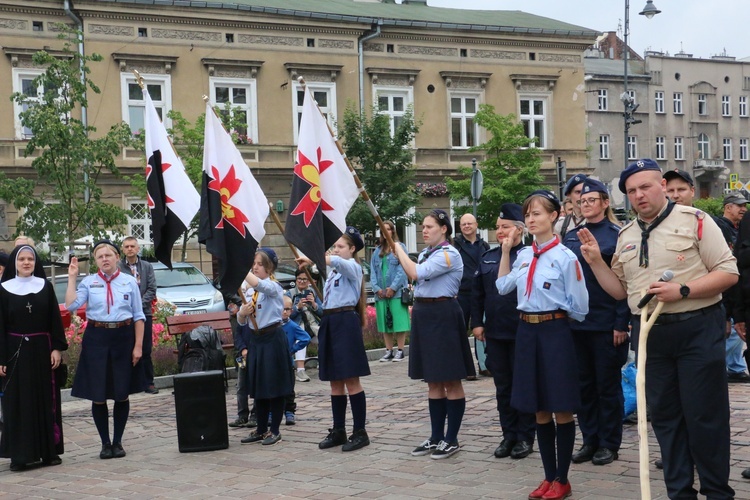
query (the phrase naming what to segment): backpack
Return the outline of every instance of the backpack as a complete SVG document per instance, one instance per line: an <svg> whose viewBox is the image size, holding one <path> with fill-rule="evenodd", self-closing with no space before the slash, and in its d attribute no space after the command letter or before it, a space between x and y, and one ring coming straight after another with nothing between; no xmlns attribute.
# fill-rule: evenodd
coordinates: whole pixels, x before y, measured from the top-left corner
<svg viewBox="0 0 750 500"><path fill-rule="evenodd" d="M189 332L183 335L180 341L178 351L178 368L180 373L189 373L201 371L220 370L224 373L226 382L226 368L225 364L226 356L223 349L219 335L212 327L205 325L196 328Z"/></svg>

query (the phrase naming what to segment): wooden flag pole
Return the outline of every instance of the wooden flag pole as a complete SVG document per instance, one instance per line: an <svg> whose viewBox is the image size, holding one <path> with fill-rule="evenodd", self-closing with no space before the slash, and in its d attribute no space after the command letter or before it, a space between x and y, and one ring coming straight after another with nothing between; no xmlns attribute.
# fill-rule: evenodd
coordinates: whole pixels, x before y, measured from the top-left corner
<svg viewBox="0 0 750 500"><path fill-rule="evenodd" d="M388 230L385 226L383 221L365 189L339 141L317 103L310 94L306 96L312 99L318 110L323 117L326 123L331 136L334 140L339 152L342 156L353 178L362 198L365 202L367 207L377 223L389 246L395 250L395 244ZM299 76L298 81L307 92L306 84L303 77Z"/></svg>
<svg viewBox="0 0 750 500"><path fill-rule="evenodd" d="M241 287L239 287L237 292L240 297L243 304L243 305L248 303L247 302L244 292L243 292ZM255 330L257 331L258 330L258 326L253 311L253 314L249 315L248 317L251 321Z"/></svg>
<svg viewBox="0 0 750 500"><path fill-rule="evenodd" d="M315 293L322 301L323 297L314 280L308 266L304 266L303 269L309 281L309 282ZM282 235L284 235L284 228L277 214L276 213L272 203L269 202L270 212L271 216L274 221L279 229ZM295 258L295 259L299 259L299 253L296 247L291 243L287 242L287 243Z"/></svg>

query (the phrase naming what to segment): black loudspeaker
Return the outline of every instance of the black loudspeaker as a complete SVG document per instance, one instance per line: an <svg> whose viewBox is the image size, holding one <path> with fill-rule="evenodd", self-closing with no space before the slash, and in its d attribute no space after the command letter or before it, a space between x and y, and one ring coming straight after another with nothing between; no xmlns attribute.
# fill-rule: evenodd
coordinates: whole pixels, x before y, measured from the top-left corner
<svg viewBox="0 0 750 500"><path fill-rule="evenodd" d="M220 370L180 374L174 376L174 389L179 452L207 451L229 448L228 435L226 401L223 374Z"/></svg>

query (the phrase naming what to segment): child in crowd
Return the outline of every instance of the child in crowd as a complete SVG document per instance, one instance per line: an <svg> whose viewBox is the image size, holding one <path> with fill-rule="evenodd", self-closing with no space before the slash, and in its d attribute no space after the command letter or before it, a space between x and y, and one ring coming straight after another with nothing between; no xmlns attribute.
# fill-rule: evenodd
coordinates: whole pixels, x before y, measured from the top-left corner
<svg viewBox="0 0 750 500"><path fill-rule="evenodd" d="M311 339L310 335L295 322L289 319L293 309L293 300L288 296L284 294L284 308L282 314L282 327L286 335L292 360L291 368L294 373L295 367L295 354L301 350L304 350L309 343ZM293 392L285 398L285 411L286 425L294 425L296 422L295 416L296 410L295 393ZM294 388L294 376L292 382Z"/></svg>

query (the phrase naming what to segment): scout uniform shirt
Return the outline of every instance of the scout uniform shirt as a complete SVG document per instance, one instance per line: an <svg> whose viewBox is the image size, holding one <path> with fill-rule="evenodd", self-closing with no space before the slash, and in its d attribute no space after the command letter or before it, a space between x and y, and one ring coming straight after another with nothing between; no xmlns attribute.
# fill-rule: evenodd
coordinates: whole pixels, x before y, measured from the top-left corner
<svg viewBox="0 0 750 500"><path fill-rule="evenodd" d="M122 272L110 283L114 302L109 307L109 315L107 311L107 283L97 274L89 275L82 280L77 288L75 301L67 309L72 312L76 310L85 303L87 304L86 317L92 321L107 322L121 322L132 318L133 321L145 320L139 287L134 277Z"/></svg>
<svg viewBox="0 0 750 500"><path fill-rule="evenodd" d="M331 256L328 277L325 284L323 308L325 310L356 306L359 302L363 277L362 266L353 259L345 259L338 256Z"/></svg>
<svg viewBox="0 0 750 500"><path fill-rule="evenodd" d="M266 278L259 281L255 288L249 287L245 290L245 298L247 302L253 302L255 299L255 310L254 314L256 323L259 330L280 322L282 321L283 305L283 289L279 283L269 278ZM243 286L247 286L247 282L243 282ZM248 323L239 323L243 325Z"/></svg>
<svg viewBox="0 0 750 500"><path fill-rule="evenodd" d="M414 298L457 297L463 274L463 261L458 251L453 246L445 244L441 246L426 248L420 253L416 267L417 281L414 291Z"/></svg>
<svg viewBox="0 0 750 500"><path fill-rule="evenodd" d="M633 314L642 314L637 306L649 285L657 281L667 269L675 273L672 282L683 284L701 277L712 271L720 271L738 275L736 260L729 249L719 228L710 216L693 207L675 205L672 211L650 234L648 240L648 267L640 267L641 230L636 220L632 221L621 230L612 262L612 270L618 277L628 295L628 304ZM662 313L678 313L696 310L719 303L722 294L718 293L714 296L703 298L691 298L664 303ZM650 303L651 311L656 306L657 300Z"/></svg>

